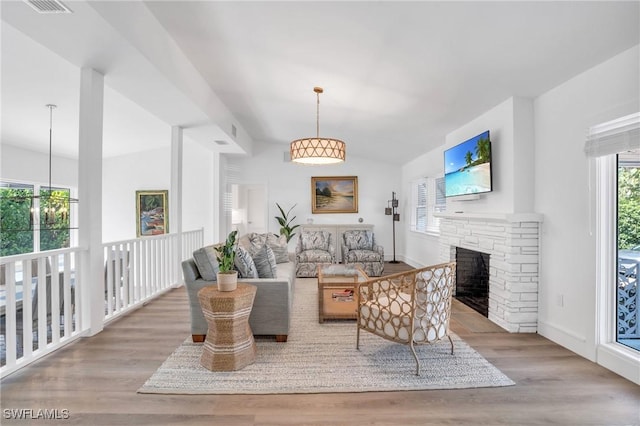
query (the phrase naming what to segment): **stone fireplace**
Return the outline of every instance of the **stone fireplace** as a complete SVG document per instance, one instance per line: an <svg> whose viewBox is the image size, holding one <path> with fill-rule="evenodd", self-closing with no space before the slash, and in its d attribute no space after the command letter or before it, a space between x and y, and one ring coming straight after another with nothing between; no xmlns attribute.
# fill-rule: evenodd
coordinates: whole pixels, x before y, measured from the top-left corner
<svg viewBox="0 0 640 426"><path fill-rule="evenodd" d="M442 261L456 260L457 247L480 252L489 255L489 280L488 319L510 332L537 332L538 304L539 230L542 216L535 214L448 213L440 213L440 229L439 248Z"/></svg>

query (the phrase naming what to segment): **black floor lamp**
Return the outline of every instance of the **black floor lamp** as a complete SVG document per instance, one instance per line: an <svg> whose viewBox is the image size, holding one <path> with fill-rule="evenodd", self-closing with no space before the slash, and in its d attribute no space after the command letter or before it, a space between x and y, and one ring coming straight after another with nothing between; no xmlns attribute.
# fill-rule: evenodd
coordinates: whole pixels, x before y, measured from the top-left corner
<svg viewBox="0 0 640 426"><path fill-rule="evenodd" d="M397 210L399 203L395 192L392 192L392 199L388 201L388 206L385 210L385 215L392 215L393 233L393 260L389 263L400 263L396 259L395 233L395 222L400 220L400 216Z"/></svg>

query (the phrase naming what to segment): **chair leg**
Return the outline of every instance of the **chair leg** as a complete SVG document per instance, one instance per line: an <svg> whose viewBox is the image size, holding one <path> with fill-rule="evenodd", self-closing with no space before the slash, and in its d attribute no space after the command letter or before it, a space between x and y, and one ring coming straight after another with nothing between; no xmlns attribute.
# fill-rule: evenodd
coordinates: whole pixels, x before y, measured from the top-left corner
<svg viewBox="0 0 640 426"><path fill-rule="evenodd" d="M420 364L413 344L413 340L411 340L409 346L414 358L416 362L416 375L419 376L420 376Z"/></svg>
<svg viewBox="0 0 640 426"><path fill-rule="evenodd" d="M359 342L360 332L360 328L361 327L357 326L357 336L356 349L359 350Z"/></svg>
<svg viewBox="0 0 640 426"><path fill-rule="evenodd" d="M447 336L449 339L451 346L451 353L453 356L454 352L454 346L453 341L450 335L447 335Z"/></svg>

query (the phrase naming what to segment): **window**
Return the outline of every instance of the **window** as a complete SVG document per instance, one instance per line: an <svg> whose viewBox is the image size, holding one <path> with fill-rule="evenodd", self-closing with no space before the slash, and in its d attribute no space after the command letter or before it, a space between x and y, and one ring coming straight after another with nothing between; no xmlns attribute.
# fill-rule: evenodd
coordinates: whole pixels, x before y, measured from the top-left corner
<svg viewBox="0 0 640 426"><path fill-rule="evenodd" d="M30 221L31 200L34 194L34 186L24 184L4 182L0 182L0 231L2 235L0 243L0 256L6 256L30 252L34 251L34 235Z"/></svg>
<svg viewBox="0 0 640 426"><path fill-rule="evenodd" d="M640 276L640 149L629 152L618 154L617 181L617 263L616 316L617 320L616 329L618 342L636 350L640 350L640 295L638 287L638 280Z"/></svg>
<svg viewBox="0 0 640 426"><path fill-rule="evenodd" d="M70 228L69 201L71 194L71 188L51 188L50 192L48 186L2 181L0 185L0 231L2 235L0 246L0 256L6 256L39 251L58 249L70 246ZM59 212L64 211L68 213L63 215L56 215L55 219L50 219L52 210Z"/></svg>
<svg viewBox="0 0 640 426"><path fill-rule="evenodd" d="M640 175L640 113L634 113L590 128L585 145L585 152L588 157L596 158L598 222L598 285L599 327L598 338L600 342L599 351L610 351L620 357L626 356L619 348L640 350L640 339L639 316L640 295L638 291L638 270L640 266Z"/></svg>
<svg viewBox="0 0 640 426"><path fill-rule="evenodd" d="M416 180L412 184L412 207L411 230L424 233L439 233L439 218L435 217L433 213L444 212L446 208L446 203L444 181L444 177L432 178L428 177Z"/></svg>

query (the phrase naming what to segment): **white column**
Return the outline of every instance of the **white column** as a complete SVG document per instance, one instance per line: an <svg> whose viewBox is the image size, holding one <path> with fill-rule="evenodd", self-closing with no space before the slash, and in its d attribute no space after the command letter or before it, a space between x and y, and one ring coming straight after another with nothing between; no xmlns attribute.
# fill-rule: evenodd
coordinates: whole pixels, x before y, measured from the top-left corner
<svg viewBox="0 0 640 426"><path fill-rule="evenodd" d="M178 126L172 126L171 145L171 188L169 197L170 205L170 232L176 234L175 246L176 270L174 286L178 286L183 284L181 264L182 258L182 188L183 174L183 129Z"/></svg>
<svg viewBox="0 0 640 426"><path fill-rule="evenodd" d="M223 197L225 192L223 187L226 183L221 170L221 157L220 153L216 151L213 155L213 189L214 192L212 209L214 213L213 222L213 241L216 242L221 241L221 229L226 229L226 227L222 225L223 216L224 218L223 209L224 204Z"/></svg>
<svg viewBox="0 0 640 426"><path fill-rule="evenodd" d="M79 246L88 250L81 257L80 275L77 284L81 299L81 327L88 330L89 335L95 335L103 329L104 321L104 271L102 245L102 167L104 76L93 69L83 68L81 72L79 114L79 219Z"/></svg>

